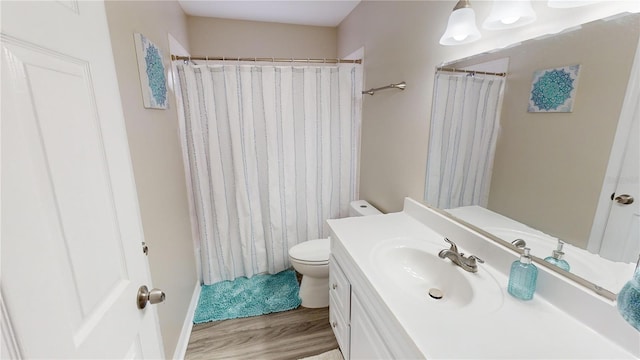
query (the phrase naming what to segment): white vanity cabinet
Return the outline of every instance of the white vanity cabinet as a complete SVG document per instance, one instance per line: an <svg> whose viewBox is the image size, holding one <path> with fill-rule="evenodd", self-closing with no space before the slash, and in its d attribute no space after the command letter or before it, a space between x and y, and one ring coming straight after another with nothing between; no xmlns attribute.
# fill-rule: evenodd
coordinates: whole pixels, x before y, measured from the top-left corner
<svg viewBox="0 0 640 360"><path fill-rule="evenodd" d="M333 256L331 256L329 263L329 279L330 288L329 311L329 320L336 338L345 360L349 360L350 344L350 327L351 305L351 287L349 282L345 275Z"/></svg>
<svg viewBox="0 0 640 360"><path fill-rule="evenodd" d="M345 360L372 359L387 359L404 358L416 359L424 357L416 349L414 345L372 288L370 284L359 270L339 242L332 239L331 252L329 267L330 304L329 315L331 325Z"/></svg>
<svg viewBox="0 0 640 360"><path fill-rule="evenodd" d="M368 315L363 304L358 295L353 289L350 282L335 257L330 256L330 306L329 320L345 360L354 359L390 359L394 357L386 347L372 320Z"/></svg>
<svg viewBox="0 0 640 360"><path fill-rule="evenodd" d="M351 327L351 340L350 359L393 359L394 357L386 346L381 336L376 329L376 327L366 312L357 294L353 293L352 298L351 310L352 314Z"/></svg>

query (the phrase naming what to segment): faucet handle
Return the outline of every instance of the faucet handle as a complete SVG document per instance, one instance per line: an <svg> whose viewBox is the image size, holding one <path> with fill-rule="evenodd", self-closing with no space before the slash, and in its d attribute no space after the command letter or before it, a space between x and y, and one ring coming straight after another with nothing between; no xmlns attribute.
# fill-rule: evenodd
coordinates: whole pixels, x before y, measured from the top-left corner
<svg viewBox="0 0 640 360"><path fill-rule="evenodd" d="M451 246L449 250L457 253L458 252L457 245L452 241L445 237L444 239L447 243L451 244Z"/></svg>
<svg viewBox="0 0 640 360"><path fill-rule="evenodd" d="M480 258L476 257L478 256L472 255L467 258L471 261L472 261L472 263L478 262L479 263L484 263L485 261Z"/></svg>
<svg viewBox="0 0 640 360"><path fill-rule="evenodd" d="M526 241L523 239L519 238L512 241L512 242L510 243L518 248L522 248L526 247Z"/></svg>

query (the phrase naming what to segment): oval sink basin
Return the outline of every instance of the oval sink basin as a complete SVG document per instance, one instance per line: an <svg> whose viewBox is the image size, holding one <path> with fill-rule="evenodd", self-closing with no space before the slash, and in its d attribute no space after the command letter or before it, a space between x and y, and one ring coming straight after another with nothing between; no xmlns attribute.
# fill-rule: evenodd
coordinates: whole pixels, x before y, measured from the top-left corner
<svg viewBox="0 0 640 360"><path fill-rule="evenodd" d="M408 296L407 300L423 304L427 304L441 310L460 310L464 308L473 308L485 312L492 312L501 306L503 298L502 290L495 279L482 267L487 264L479 264L478 273L467 272L447 259L438 258L439 251L448 247L447 243L438 246L429 242L408 238L395 238L378 245L372 252L372 260L378 272L377 276L388 286L392 286L395 291L400 291ZM430 289L438 289L441 293L435 292L435 297L430 295Z"/></svg>

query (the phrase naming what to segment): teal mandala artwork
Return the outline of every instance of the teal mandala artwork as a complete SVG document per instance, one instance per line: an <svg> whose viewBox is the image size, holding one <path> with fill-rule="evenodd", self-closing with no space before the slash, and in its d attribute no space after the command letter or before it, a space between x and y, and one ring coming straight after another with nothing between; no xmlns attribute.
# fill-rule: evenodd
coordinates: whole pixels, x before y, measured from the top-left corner
<svg viewBox="0 0 640 360"><path fill-rule="evenodd" d="M161 109L168 109L167 88L167 82L164 64L162 54L159 48L142 34L136 33L134 35L139 72L142 90L144 108Z"/></svg>
<svg viewBox="0 0 640 360"><path fill-rule="evenodd" d="M149 87L151 91L151 94L156 104L161 106L165 105L167 98L167 94L166 79L164 71L164 66L162 62L162 59L157 48L151 43L146 50L145 63L146 61L146 71L149 82Z"/></svg>
<svg viewBox="0 0 640 360"><path fill-rule="evenodd" d="M560 68L548 69L535 72L530 95L528 112L572 112L576 89L579 69L580 65L573 65Z"/></svg>

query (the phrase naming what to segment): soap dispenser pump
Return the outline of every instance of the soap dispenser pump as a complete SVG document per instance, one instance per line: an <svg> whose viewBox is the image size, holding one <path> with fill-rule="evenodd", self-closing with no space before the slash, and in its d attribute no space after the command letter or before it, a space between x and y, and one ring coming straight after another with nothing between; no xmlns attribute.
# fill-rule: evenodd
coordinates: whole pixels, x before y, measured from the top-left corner
<svg viewBox="0 0 640 360"><path fill-rule="evenodd" d="M508 286L507 291L513 296L522 300L532 300L536 287L538 271L537 267L532 262L530 254L530 248L525 247L521 256L520 259L513 262L510 271Z"/></svg>
<svg viewBox="0 0 640 360"><path fill-rule="evenodd" d="M544 260L566 271L570 271L570 266L567 261L563 259L564 254L563 249L564 242L558 239L557 249L552 251L552 255L545 258Z"/></svg>

